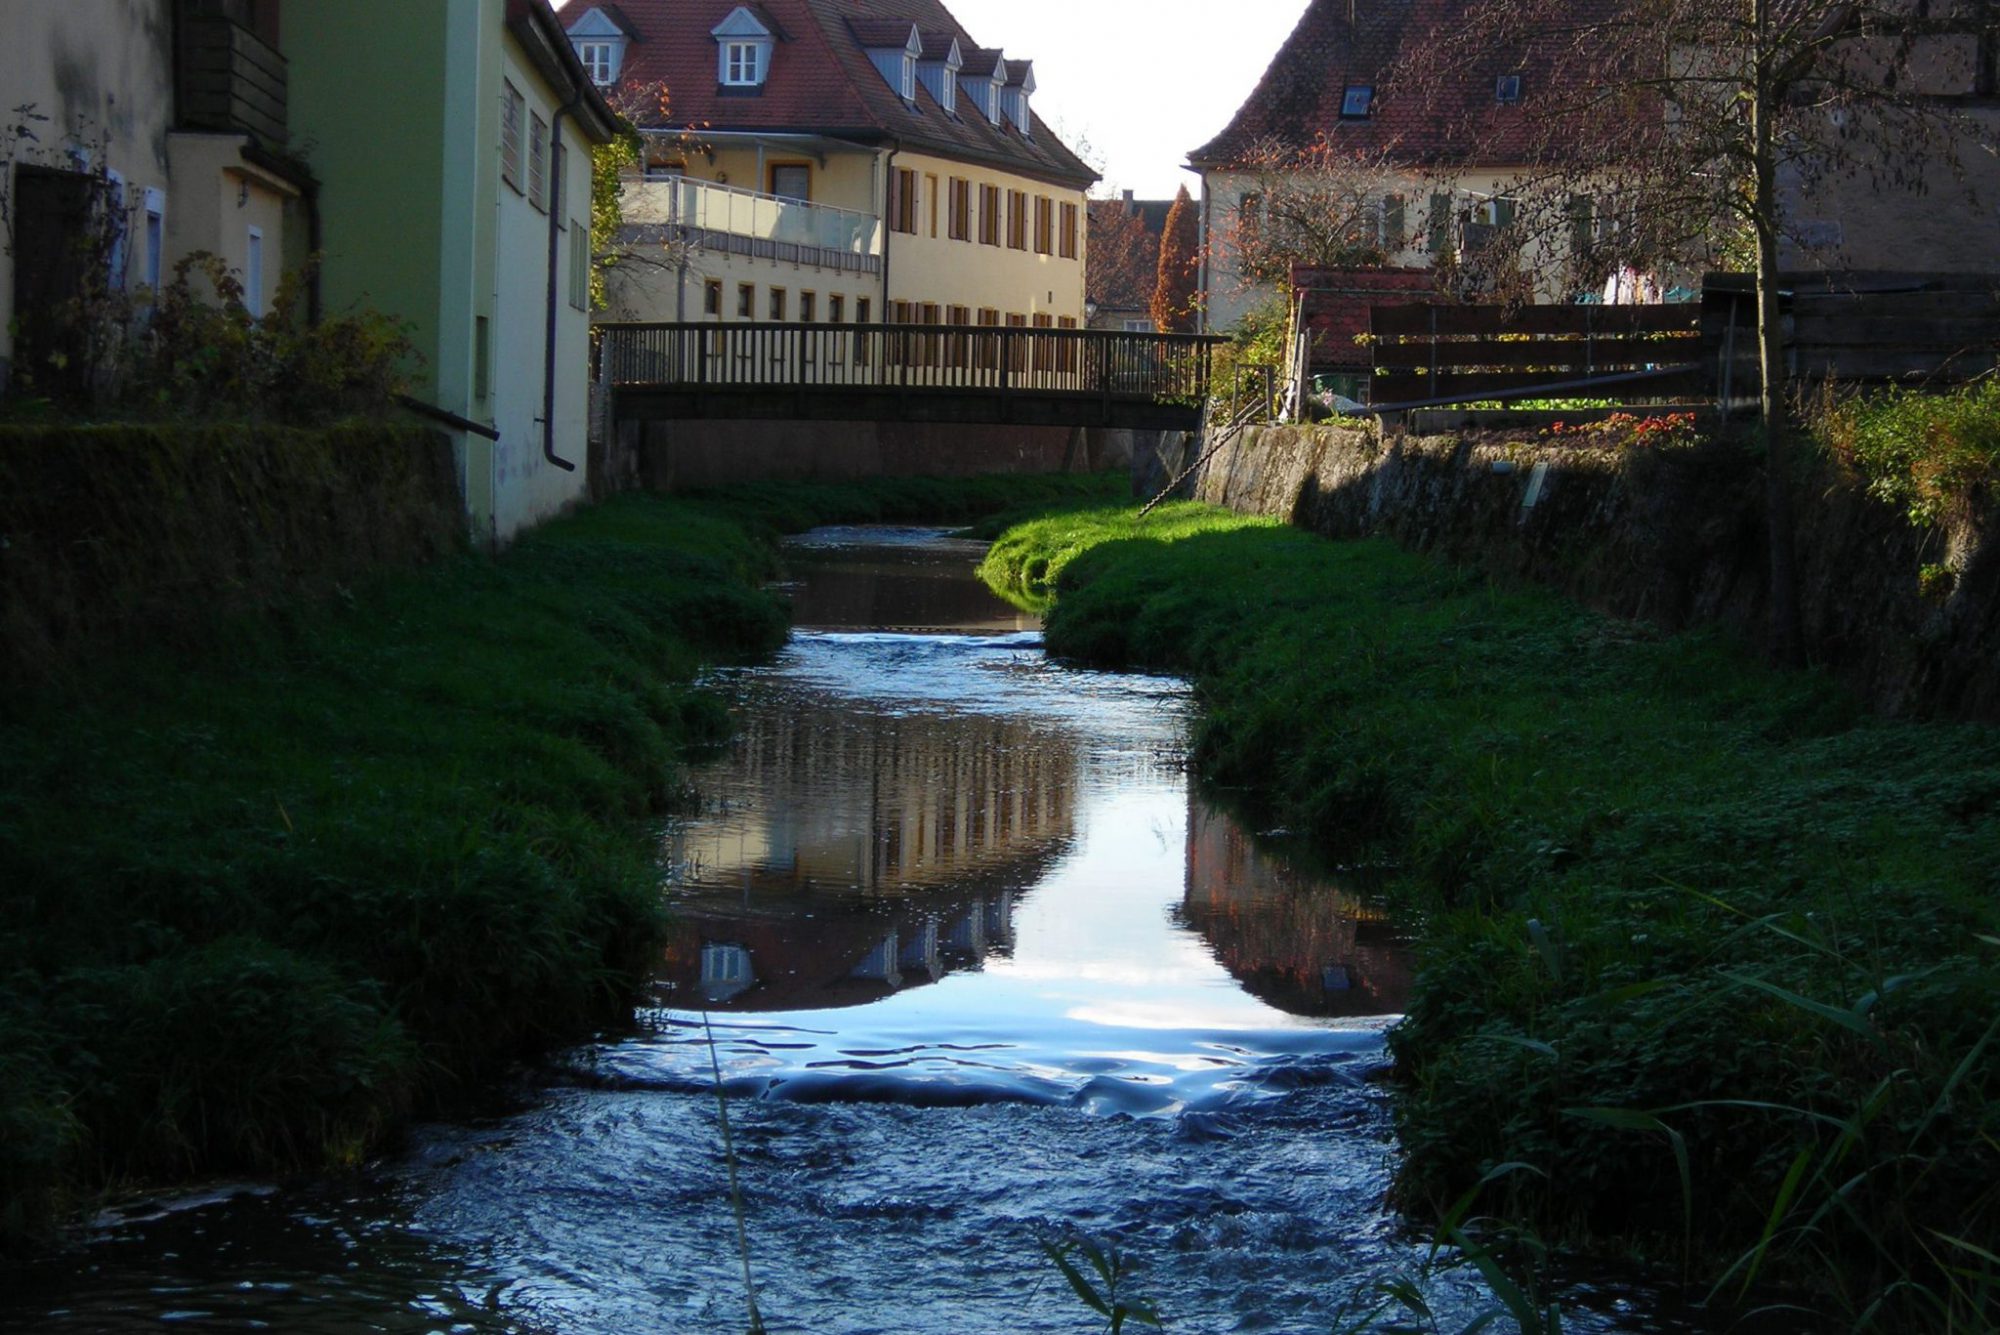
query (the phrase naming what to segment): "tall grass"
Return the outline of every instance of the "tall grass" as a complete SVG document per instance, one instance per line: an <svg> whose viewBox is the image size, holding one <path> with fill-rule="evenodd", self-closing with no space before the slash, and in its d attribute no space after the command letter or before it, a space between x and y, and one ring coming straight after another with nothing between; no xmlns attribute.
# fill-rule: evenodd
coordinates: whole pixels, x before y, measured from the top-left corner
<svg viewBox="0 0 2000 1335"><path fill-rule="evenodd" d="M1307 832L1338 858L1382 861L1422 941L1417 995L1393 1039L1401 1082L1402 1202L1439 1213L1501 1164L1533 1165L1494 1184L1488 1208L1572 1243L1639 1251L1718 1284L1716 1302L1754 1304L1797 1284L1818 1287L1827 1310L1877 1326L1993 1320L1990 1253L2000 1250L2000 1083L1987 1030L1999 1005L2000 729L1871 719L1825 681L1770 672L1708 635L1665 637L1373 542L1333 543L1266 522L1185 505L1138 526L1127 509L1062 516L1010 532L989 558L988 577L1030 602L1055 594L1047 638L1055 654L1191 673L1202 705L1194 758L1209 781L1240 788L1273 820Z"/></svg>

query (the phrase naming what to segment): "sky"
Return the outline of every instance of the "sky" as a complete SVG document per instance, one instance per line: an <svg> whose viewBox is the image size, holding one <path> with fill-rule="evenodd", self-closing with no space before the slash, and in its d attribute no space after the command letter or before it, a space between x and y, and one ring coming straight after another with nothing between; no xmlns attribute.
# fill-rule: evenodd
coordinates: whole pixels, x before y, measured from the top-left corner
<svg viewBox="0 0 2000 1335"><path fill-rule="evenodd" d="M975 41L1035 61L1035 112L1105 175L1097 194L1130 187L1141 198L1169 198L1181 183L1198 192L1197 177L1181 168L1187 153L1219 133L1250 92L1305 9L1307 0L1237 0L1222 6L1214 0L944 0Z"/></svg>

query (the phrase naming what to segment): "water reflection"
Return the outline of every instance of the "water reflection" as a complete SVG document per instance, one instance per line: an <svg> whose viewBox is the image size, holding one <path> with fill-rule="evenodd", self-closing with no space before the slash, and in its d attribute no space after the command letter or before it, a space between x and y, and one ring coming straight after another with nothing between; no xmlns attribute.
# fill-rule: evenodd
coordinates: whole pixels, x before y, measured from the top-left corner
<svg viewBox="0 0 2000 1335"><path fill-rule="evenodd" d="M501 1118L425 1128L373 1179L338 1190L286 1190L129 1226L33 1275L0 1275L0 1318L37 1330L148 1329L178 1320L208 1328L607 1332L743 1328L736 1186L772 1331L1074 1332L1082 1311L1047 1267L1035 1239L1064 1224L1115 1237L1148 1267L1137 1283L1184 1330L1326 1331L1340 1302L1422 1255L1382 1208L1392 1163L1382 1033L1406 979L1384 925L1355 897L1269 861L1227 817L1190 798L1182 757L1187 692L1174 680L1076 671L1048 663L1037 636L969 579L970 550L897 532L835 560L824 537L805 543L796 603L804 627L775 663L732 676L742 736L728 759L701 778L708 805L665 843L676 926L659 971L666 999L638 1032L575 1053L524 1109ZM1484 1300L1467 1274L1431 1294L1443 1324L1461 1327ZM715 1068L732 1098L734 1183L716 1126ZM898 621L959 625L960 634L916 633Z"/></svg>
<svg viewBox="0 0 2000 1335"><path fill-rule="evenodd" d="M1292 1014L1329 1017L1401 1014L1409 996L1412 975L1406 946L1385 912L1324 877L1309 874L1261 849L1236 820L1190 792L1185 892L1180 919L1203 935L1227 970L1253 995Z"/></svg>

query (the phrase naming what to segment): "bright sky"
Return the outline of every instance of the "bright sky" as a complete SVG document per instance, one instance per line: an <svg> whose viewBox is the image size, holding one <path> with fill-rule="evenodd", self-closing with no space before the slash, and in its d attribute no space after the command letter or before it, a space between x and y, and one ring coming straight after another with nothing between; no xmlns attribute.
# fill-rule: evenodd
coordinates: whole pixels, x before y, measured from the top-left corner
<svg viewBox="0 0 2000 1335"><path fill-rule="evenodd" d="M944 0L947 6L976 41L1034 61L1037 86L1035 111L1104 174L1099 193L1130 187L1141 198L1169 198L1183 182L1195 191L1197 178L1180 168L1187 152L1218 134L1245 99L1306 7L1306 0L1072 0Z"/></svg>

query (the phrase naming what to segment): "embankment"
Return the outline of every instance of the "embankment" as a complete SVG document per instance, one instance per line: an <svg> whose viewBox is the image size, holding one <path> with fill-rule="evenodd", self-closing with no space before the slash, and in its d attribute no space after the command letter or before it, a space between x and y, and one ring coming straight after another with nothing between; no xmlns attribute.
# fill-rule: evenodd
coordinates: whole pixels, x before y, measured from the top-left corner
<svg viewBox="0 0 2000 1335"><path fill-rule="evenodd" d="M988 513L1010 506L1116 493L1123 476L838 487L764 487L705 502L626 496L539 529L497 559L461 552L418 569L375 568L328 589L305 582L256 612L210 613L203 581L149 585L157 608L176 587L175 634L118 633L116 654L72 654L64 670L0 698L0 1244L44 1235L66 1207L106 1184L350 1164L384 1141L412 1111L443 1104L519 1057L625 1019L661 927L653 832L683 790L689 752L727 737L723 706L693 684L700 665L770 651L787 633L783 605L763 590L776 532L827 520ZM156 517L112 566L140 559L153 531L218 533L249 568L287 559L261 519L231 527L223 501L204 514Z"/></svg>
<svg viewBox="0 0 2000 1335"><path fill-rule="evenodd" d="M1491 433L1420 437L1329 427L1274 427L1251 430L1216 452L1194 481L1198 498L1247 513L1273 516L1332 538L1384 534L1409 548L1556 588L1600 610L1673 629L1719 624L1746 644L1762 644L1768 615L1761 458L1737 442L1699 442L1671 448L1637 447L1589 434L1541 437ZM1814 454L1794 483L1802 618L1809 655L1878 710L2000 718L2000 503L1991 498L1955 509L1936 527L1919 527L1831 460ZM1926 568L1953 573L1942 589Z"/></svg>
<svg viewBox="0 0 2000 1335"><path fill-rule="evenodd" d="M1989 726L1883 720L1825 678L1770 672L1713 633L1663 634L1514 581L1498 581L1380 539L1332 542L1278 522L1180 502L1141 522L1129 508L1063 516L1012 530L992 550L988 580L1030 602L1054 595L1047 637L1055 654L1191 674L1201 703L1194 760L1207 781L1236 789L1268 819L1308 833L1336 860L1383 863L1401 913L1422 931L1416 998L1396 1035L1405 1204L1437 1213L1490 1174L1474 1212L1507 1215L1574 1244L1686 1265L1696 1278L1805 1282L1850 1321L1885 1294L1884 1328L1928 1329L1983 1302L1951 1267L1992 1277L1977 1251L2000 1242L2000 1068L1993 1059L2000 991L2000 732Z"/></svg>
<svg viewBox="0 0 2000 1335"><path fill-rule="evenodd" d="M376 422L355 422L324 429L235 423L0 426L0 674L46 680L80 657L166 637L199 637L208 617L321 596L374 571L433 562L464 545L465 523L450 443L431 430Z"/></svg>

